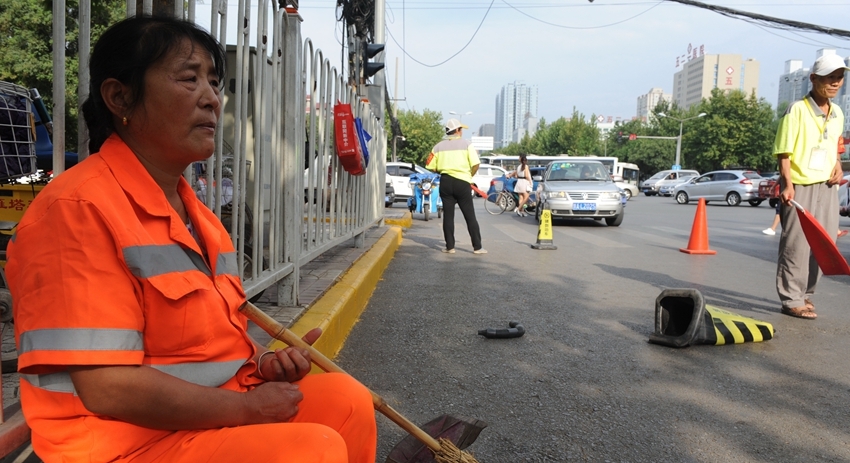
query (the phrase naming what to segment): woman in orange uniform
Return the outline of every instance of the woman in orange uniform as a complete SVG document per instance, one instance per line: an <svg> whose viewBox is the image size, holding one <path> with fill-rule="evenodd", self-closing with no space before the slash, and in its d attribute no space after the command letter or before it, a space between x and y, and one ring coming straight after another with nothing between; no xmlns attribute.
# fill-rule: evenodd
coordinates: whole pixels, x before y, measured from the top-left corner
<svg viewBox="0 0 850 463"><path fill-rule="evenodd" d="M214 152L214 134L221 111L225 66L223 49L214 38L191 23L165 18L136 17L119 22L104 33L91 55L91 92L82 108L89 131L92 156L51 182L32 203L9 247L8 278L13 296L21 378L21 401L36 453L46 462L374 462L376 441L375 413L368 390L345 374L310 374L310 353L296 348L267 352L247 335L247 319L237 310L246 298L237 271L235 250L219 219L200 203L181 174L189 164L208 158ZM313 329L304 339L313 343L321 332Z"/></svg>

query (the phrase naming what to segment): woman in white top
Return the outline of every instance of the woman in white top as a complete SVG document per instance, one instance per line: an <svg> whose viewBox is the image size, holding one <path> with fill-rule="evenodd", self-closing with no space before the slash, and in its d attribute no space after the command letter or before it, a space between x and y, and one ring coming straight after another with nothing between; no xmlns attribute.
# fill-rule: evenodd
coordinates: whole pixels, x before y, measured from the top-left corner
<svg viewBox="0 0 850 463"><path fill-rule="evenodd" d="M533 188L533 181L527 163L527 158L525 154L519 156L520 164L514 172L509 172L506 176L507 178L516 177L517 181L514 188L514 192L518 194L519 198L515 213L520 216L525 216L527 215L523 208L528 199Z"/></svg>

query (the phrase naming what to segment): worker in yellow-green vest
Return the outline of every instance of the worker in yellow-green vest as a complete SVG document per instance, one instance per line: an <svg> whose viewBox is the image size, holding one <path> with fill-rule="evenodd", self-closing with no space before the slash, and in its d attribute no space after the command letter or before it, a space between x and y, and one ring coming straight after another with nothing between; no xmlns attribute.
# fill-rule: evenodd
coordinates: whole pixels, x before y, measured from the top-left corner
<svg viewBox="0 0 850 463"><path fill-rule="evenodd" d="M440 185L440 195L443 205L443 229L446 245L442 252L455 254L454 223L454 207L458 205L465 219L472 243L474 254L486 254L487 252L482 246L480 230L475 214L471 190L472 176L477 172L480 162L477 152L469 141L462 139L462 129L469 128L456 119L449 119L446 124L445 129L447 137L436 145L432 150L427 159L426 168L437 173L441 174Z"/></svg>

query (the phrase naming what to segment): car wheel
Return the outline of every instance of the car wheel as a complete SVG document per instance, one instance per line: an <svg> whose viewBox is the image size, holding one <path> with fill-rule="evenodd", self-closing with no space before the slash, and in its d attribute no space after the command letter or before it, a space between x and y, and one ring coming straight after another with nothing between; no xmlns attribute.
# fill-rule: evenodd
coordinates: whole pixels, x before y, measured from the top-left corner
<svg viewBox="0 0 850 463"><path fill-rule="evenodd" d="M762 200L749 200L748 202L751 206L755 207L759 206L762 202Z"/></svg>
<svg viewBox="0 0 850 463"><path fill-rule="evenodd" d="M605 218L605 221L607 225L612 227L616 227L620 226L622 222L624 217L624 213L622 213L615 217L609 217Z"/></svg>
<svg viewBox="0 0 850 463"><path fill-rule="evenodd" d="M689 198L686 192L682 191L681 191L676 194L676 198L675 198L678 204L688 204L689 200Z"/></svg>
<svg viewBox="0 0 850 463"><path fill-rule="evenodd" d="M731 192L726 196L726 201L729 206L738 206L741 202L741 196L736 192Z"/></svg>
<svg viewBox="0 0 850 463"><path fill-rule="evenodd" d="M771 208L775 208L779 203L779 199L775 198L773 198L768 200L768 203Z"/></svg>
<svg viewBox="0 0 850 463"><path fill-rule="evenodd" d="M630 200L632 196L632 194L630 190L626 189L627 190L624 190L627 200Z"/></svg>
<svg viewBox="0 0 850 463"><path fill-rule="evenodd" d="M648 192L644 192L645 195L648 196L652 196L652 194L651 193L647 191Z"/></svg>
<svg viewBox="0 0 850 463"><path fill-rule="evenodd" d="M506 197L505 204L505 208L503 208L507 211L512 211L517 207L517 203L513 196L514 195L509 195Z"/></svg>

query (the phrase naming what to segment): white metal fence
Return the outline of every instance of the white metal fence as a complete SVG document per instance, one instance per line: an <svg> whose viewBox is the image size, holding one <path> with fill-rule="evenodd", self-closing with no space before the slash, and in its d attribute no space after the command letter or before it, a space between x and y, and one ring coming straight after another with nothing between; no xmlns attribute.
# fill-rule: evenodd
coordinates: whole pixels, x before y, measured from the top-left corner
<svg viewBox="0 0 850 463"><path fill-rule="evenodd" d="M384 191L386 145L383 124L347 80L309 40L301 38L301 19L295 6L280 7L275 0L240 0L234 11L225 0L211 0L210 33L226 44L228 15L237 16L237 44L227 46L228 71L223 94L224 108L217 135L217 151L207 162L187 169L186 175L204 201L223 220L238 251L245 289L250 297L278 284L278 306L298 306L299 268L331 248L354 238L357 245L362 245L364 232L382 218ZM333 146L333 109L335 102L350 103L355 117L360 117L372 140L368 145L370 160L365 176L351 176L342 169ZM54 82L54 115L64 114L64 49L54 51ZM54 172L62 172L64 164L64 123L54 123ZM80 0L80 44L88 44L89 0ZM195 22L196 0L176 1L174 15ZM64 0L54 1L54 16L54 37L64 37ZM79 46L81 69L88 61L88 47ZM82 68L79 87L88 87L88 73ZM127 0L128 16L136 12L136 0ZM81 129L79 153L84 156L86 136ZM143 1L143 12L152 12L151 0ZM251 22L251 5L259 12L256 23Z"/></svg>

